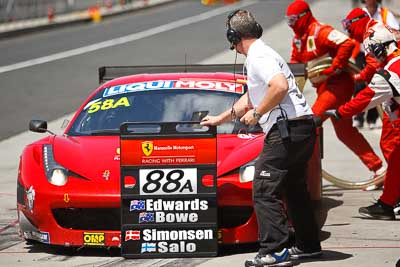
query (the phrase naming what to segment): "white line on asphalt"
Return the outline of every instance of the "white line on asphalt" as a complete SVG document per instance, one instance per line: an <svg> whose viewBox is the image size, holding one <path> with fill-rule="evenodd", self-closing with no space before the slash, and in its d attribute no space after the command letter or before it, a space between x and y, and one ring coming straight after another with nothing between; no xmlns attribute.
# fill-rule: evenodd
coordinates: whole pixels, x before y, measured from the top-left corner
<svg viewBox="0 0 400 267"><path fill-rule="evenodd" d="M195 23L220 15L232 10L241 8L258 2L258 0L252 0L239 3L234 5L230 5L219 8L188 18L183 19L176 21L144 31L117 38L112 39L98 43L74 49L50 55L17 63L0 67L0 73L3 73L15 70L49 62L74 56L87 53L101 49L123 44L148 37L160 33Z"/></svg>

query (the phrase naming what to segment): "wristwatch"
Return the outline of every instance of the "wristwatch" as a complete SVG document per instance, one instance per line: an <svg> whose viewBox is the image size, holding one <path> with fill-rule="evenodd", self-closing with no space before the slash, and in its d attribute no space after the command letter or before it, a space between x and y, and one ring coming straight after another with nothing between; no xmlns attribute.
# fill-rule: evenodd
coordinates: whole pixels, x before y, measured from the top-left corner
<svg viewBox="0 0 400 267"><path fill-rule="evenodd" d="M262 116L260 113L258 113L256 109L254 109L253 116L255 118L258 120L260 120Z"/></svg>

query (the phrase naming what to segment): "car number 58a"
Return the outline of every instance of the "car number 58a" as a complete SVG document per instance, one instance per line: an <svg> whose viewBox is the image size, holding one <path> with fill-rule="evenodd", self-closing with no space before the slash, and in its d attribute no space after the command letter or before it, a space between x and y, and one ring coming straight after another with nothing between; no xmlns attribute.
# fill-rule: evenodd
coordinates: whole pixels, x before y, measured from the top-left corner
<svg viewBox="0 0 400 267"><path fill-rule="evenodd" d="M175 194L197 194L197 169L193 168L184 168L182 169L143 169L139 170L140 190L140 194L144 195Z"/></svg>

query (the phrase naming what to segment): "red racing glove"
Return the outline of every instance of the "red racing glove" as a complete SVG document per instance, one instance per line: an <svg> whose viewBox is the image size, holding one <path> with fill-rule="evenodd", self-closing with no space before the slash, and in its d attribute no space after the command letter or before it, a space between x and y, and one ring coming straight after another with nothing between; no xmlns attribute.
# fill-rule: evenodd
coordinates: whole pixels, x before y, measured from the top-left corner
<svg viewBox="0 0 400 267"><path fill-rule="evenodd" d="M323 75L332 76L330 75L336 74L340 72L340 70L335 68L332 66L328 68L320 72L322 73L319 74Z"/></svg>

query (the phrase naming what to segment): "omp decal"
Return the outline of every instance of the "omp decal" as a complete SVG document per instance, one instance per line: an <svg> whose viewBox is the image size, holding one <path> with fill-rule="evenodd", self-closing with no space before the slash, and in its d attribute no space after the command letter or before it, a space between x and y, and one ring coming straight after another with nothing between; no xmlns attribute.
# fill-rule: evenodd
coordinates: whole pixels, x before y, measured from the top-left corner
<svg viewBox="0 0 400 267"><path fill-rule="evenodd" d="M93 103L89 106L88 113L94 113L100 110L105 110L117 108L121 106L129 107L130 105L129 101L127 97L121 97L121 98L117 100L111 99L107 99L103 101L97 101Z"/></svg>
<svg viewBox="0 0 400 267"><path fill-rule="evenodd" d="M105 233L99 232L84 232L83 235L83 240L84 245L97 246L101 246L105 245Z"/></svg>
<svg viewBox="0 0 400 267"><path fill-rule="evenodd" d="M138 91L150 90L171 89L201 89L223 91L236 92L243 93L243 83L222 81L198 80L159 80L157 81L150 81L119 85L109 87L104 89L103 97L106 97L115 95L128 93Z"/></svg>

